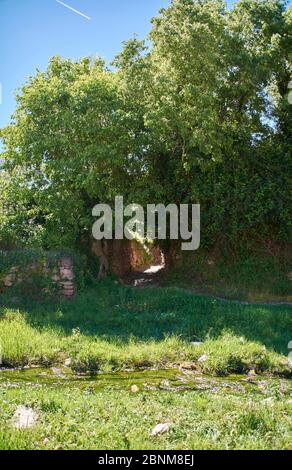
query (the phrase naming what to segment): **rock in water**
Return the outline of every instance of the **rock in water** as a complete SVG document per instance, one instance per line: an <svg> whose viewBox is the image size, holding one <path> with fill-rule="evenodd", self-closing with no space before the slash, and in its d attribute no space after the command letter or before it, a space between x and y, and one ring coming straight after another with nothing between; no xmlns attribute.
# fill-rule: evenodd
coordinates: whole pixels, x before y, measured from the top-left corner
<svg viewBox="0 0 292 470"><path fill-rule="evenodd" d="M189 362L185 362L181 364L180 365L180 369L185 370L196 370L196 364Z"/></svg>
<svg viewBox="0 0 292 470"><path fill-rule="evenodd" d="M58 368L52 367L51 370L54 375L60 378L66 378L66 376L62 371L62 370Z"/></svg>
<svg viewBox="0 0 292 470"><path fill-rule="evenodd" d="M66 359L64 364L66 368L67 367L70 367L71 365L71 358L67 358L69 359Z"/></svg>

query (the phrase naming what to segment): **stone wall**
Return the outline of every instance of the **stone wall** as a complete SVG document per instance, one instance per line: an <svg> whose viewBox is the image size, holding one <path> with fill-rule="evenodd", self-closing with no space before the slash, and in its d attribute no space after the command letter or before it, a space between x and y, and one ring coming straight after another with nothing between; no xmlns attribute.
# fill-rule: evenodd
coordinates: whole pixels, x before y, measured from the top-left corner
<svg viewBox="0 0 292 470"><path fill-rule="evenodd" d="M77 290L75 280L74 268L72 260L68 257L62 257L57 263L55 267L49 267L48 265L41 262L35 262L26 266L12 266L5 275L0 278L0 289L5 290L17 285L20 285L36 276L45 279L52 288L51 290L67 298L73 297ZM47 287L42 290L48 293L51 287Z"/></svg>
<svg viewBox="0 0 292 470"><path fill-rule="evenodd" d="M76 276L77 263L74 270L74 262L70 257L60 254L56 257L55 253L42 253L32 258L26 258L24 251L18 252L0 252L10 259L8 264L2 261L0 255L0 292L4 290L13 288L15 286L23 287L26 294L29 295L30 289L38 295L38 292L43 293L60 295L66 298L72 298L77 291L77 285L80 285L79 279L79 275ZM150 246L146 247L136 241L122 240L103 241L102 243L94 240L91 246L91 253L99 259L100 267L97 277L101 277L105 273L110 271L116 274L117 276L122 277L133 271L143 271L152 265L162 264L162 256L159 247ZM9 257L14 253L18 255L15 257Z"/></svg>
<svg viewBox="0 0 292 470"><path fill-rule="evenodd" d="M52 279L58 287L63 296L68 298L73 297L76 292L76 288L75 279L74 269L72 261L69 257L65 257L60 260L59 265L54 271L54 276Z"/></svg>

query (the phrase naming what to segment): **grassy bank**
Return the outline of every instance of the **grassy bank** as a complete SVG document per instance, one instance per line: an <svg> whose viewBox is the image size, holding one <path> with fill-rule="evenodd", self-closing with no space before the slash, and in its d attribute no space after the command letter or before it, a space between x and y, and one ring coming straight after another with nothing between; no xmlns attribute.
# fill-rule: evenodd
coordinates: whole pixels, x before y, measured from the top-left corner
<svg viewBox="0 0 292 470"><path fill-rule="evenodd" d="M232 299L246 300L252 302L292 302L292 254L291 245L283 246L272 246L268 241L255 246L238 249L235 253L231 251L227 253L224 249L214 248L212 252L201 249L193 253L180 253L181 257L170 270L165 273L160 281L166 285L172 285L190 288L211 295Z"/></svg>
<svg viewBox="0 0 292 470"><path fill-rule="evenodd" d="M130 393L130 383L128 390L116 390L109 388L102 391L94 390L90 385L84 389L63 387L55 388L35 386L24 384L18 387L5 387L0 383L1 414L0 419L0 449L165 449L291 449L289 428L290 424L291 401L283 394L284 386L281 380L272 381L266 381L264 391L257 388L251 393L244 393L231 390L205 392L201 391L180 392L174 391L141 391L136 394ZM24 404L32 408L39 415L35 428L20 431L12 429L10 422L17 406ZM151 431L156 425L167 421L171 423L169 432L155 437L151 437Z"/></svg>
<svg viewBox="0 0 292 470"><path fill-rule="evenodd" d="M106 371L156 367L171 367L190 361L201 371L215 374L244 373L253 368L260 372L269 372L291 374L291 368L288 363L288 346L292 333L292 309L288 306L241 305L235 302L224 302L188 293L176 288L158 289L136 289L116 284L109 280L105 280L91 289L78 295L73 301L56 303L35 301L19 297L11 292L1 299L0 320L0 334L3 366L11 367L35 364L46 365L62 364L67 359L71 358L71 367L77 371L96 370Z"/></svg>
<svg viewBox="0 0 292 470"><path fill-rule="evenodd" d="M18 381L14 376L19 372L0 372L0 449L289 449L291 400L289 396L292 382L278 375L291 376L287 347L292 333L291 307L250 305L215 300L173 288L137 289L120 285L108 280L103 280L71 301L56 302L22 297L15 290L2 295L0 311L0 336L3 367L42 365L48 369L38 377ZM61 378L58 370L67 370L70 375L74 372L99 371L107 372L134 370L132 374L124 371L123 376L110 374L101 388L91 381L80 386L74 379L71 385ZM18 406L27 406L39 416L33 429L18 430L13 428L11 420ZM233 386L229 382L233 378L211 379L205 373L224 375L236 372L245 374L252 370L266 374L265 378L242 375ZM188 380L197 380L196 388L188 387L188 382L171 387L163 378L172 377L177 373L173 369L162 372L157 369L174 368ZM166 434L151 437L151 431L158 423L169 422L171 427ZM229 381L225 385L214 383L211 388L204 388L206 380ZM56 374L56 378L46 383L46 374ZM138 393L132 393L131 385L138 385ZM102 376L97 374L98 384L103 382ZM157 370L144 372L136 371L151 368ZM155 387L149 386L155 378Z"/></svg>

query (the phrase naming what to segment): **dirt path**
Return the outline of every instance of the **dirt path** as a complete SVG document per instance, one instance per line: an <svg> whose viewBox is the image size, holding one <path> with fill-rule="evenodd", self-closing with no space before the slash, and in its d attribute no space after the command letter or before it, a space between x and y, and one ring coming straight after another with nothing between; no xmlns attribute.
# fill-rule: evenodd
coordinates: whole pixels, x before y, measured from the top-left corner
<svg viewBox="0 0 292 470"><path fill-rule="evenodd" d="M160 283L161 275L164 269L164 265L155 265L144 271L138 271L130 273L122 278L122 280L125 284L140 288L158 287L162 287ZM198 289L192 288L187 288L179 287L186 292L208 297L218 301L227 302L231 302L242 305L253 305L276 306L292 306L292 302L251 302L242 300L238 300L230 299L222 297L217 297L213 295L203 292Z"/></svg>
<svg viewBox="0 0 292 470"><path fill-rule="evenodd" d="M141 272L137 271L130 273L122 278L122 281L126 284L141 288L152 287L160 287L160 283L159 283L161 272L165 267L162 265L156 265L152 266L146 270Z"/></svg>
<svg viewBox="0 0 292 470"><path fill-rule="evenodd" d="M274 306L282 306L280 305L292 306L292 302L264 302L258 301L260 302L253 301L255 302L246 301L242 300L230 299L222 297L217 297L213 295L209 294L205 292L200 292L199 290L188 288L181 288L184 290L189 293L197 294L203 296L224 302L233 303L244 305L253 305Z"/></svg>

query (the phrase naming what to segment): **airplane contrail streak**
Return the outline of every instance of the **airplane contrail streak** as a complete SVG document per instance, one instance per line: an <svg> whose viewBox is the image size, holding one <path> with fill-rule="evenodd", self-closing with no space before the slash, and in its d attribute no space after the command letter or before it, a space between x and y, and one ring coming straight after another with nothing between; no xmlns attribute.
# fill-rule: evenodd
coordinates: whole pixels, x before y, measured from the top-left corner
<svg viewBox="0 0 292 470"><path fill-rule="evenodd" d="M75 13L78 14L83 17L87 19L87 20L91 20L91 18L83 13L77 10L65 3L59 0L56 0L56 2L60 4L69 9Z"/></svg>

